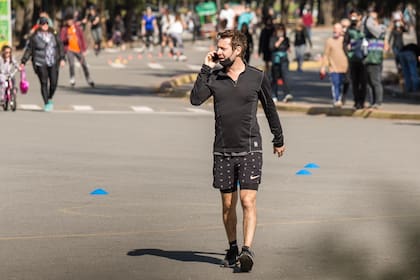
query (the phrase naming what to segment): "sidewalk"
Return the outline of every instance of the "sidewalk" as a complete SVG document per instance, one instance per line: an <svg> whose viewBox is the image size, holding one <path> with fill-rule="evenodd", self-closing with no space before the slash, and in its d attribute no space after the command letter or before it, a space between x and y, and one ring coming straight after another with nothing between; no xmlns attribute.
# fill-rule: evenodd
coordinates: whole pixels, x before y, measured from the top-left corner
<svg viewBox="0 0 420 280"><path fill-rule="evenodd" d="M403 93L398 85L384 85L384 99L383 106L378 110L365 109L357 111L353 109L353 97L350 89L347 97L347 101L343 108L333 108L331 104L331 92L329 79L320 80L318 72L319 67L319 63L315 62L304 62L304 73L298 73L294 71L295 67L291 62L291 83L292 93L294 97L289 103L277 102L277 108L282 111L299 112L311 115L344 116L371 118L413 120L420 120L420 93L411 93L408 95ZM186 75L178 76L161 84L159 92L164 96L179 97L187 97L191 90L194 82L197 76L197 72ZM387 75L395 69L395 65L393 59L389 59L384 61L383 76ZM368 96L367 101L370 101Z"/></svg>

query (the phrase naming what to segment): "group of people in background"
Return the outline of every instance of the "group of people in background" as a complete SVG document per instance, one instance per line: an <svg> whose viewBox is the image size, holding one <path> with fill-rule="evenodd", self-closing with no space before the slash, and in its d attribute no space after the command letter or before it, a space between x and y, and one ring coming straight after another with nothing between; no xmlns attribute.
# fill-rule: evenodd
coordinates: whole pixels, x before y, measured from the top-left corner
<svg viewBox="0 0 420 280"><path fill-rule="evenodd" d="M87 82L91 87L95 86L89 70L85 55L88 45L86 35L90 35L95 55L99 55L103 47L104 41L107 46L119 46L123 48L126 42L136 37L141 37L146 51L152 52L154 47L158 47L160 57L166 54L181 62L187 59L184 52L183 35L187 29L192 33L194 41L200 34L200 20L195 12L187 10L183 13L173 12L166 6L157 11L148 6L141 15L131 14L133 19L127 19L125 14L116 11L113 20L108 18L104 21L95 5L90 5L83 11L67 9L62 18L61 26L54 25L47 13L43 12L29 33L28 42L19 69L23 68L28 60L32 59L35 72L39 77L46 111L52 110L52 98L57 85L59 66L68 61L70 76L69 82L72 87L76 86L75 73L75 60L79 61ZM320 71L320 77L329 76L331 82L333 107L342 107L346 101L347 92L352 89L355 109L364 109L369 96L369 107L380 108L383 100L383 89L381 77L384 52L392 51L398 71L404 78L404 88L406 92L417 91L420 87L420 83L417 70L420 52L419 46L414 44L404 44L404 33L413 30L415 13L410 4L405 7L400 5L392 14L387 27L372 7L365 14L355 9L348 11L348 16L333 26L333 36L326 41ZM254 49L254 38L258 39L257 53L264 62L264 67L270 78L273 101L287 102L293 99L289 67L292 48L297 66L296 73L302 73L304 61L309 58L312 46L312 28L314 21L310 5L304 5L293 25L286 26L278 21L271 8L259 15L248 5L244 5L242 11L235 10L226 2L217 15L217 22L214 29L218 32L234 29L241 31L247 37L247 48L244 52L244 61L249 65ZM47 49L47 57L40 58L39 49Z"/></svg>
<svg viewBox="0 0 420 280"><path fill-rule="evenodd" d="M333 36L326 41L322 64L321 72L324 76L327 66L331 80L333 101L334 106L340 107L345 103L349 81L354 95L354 109L363 109L369 95L369 108L379 109L383 102L383 93L382 74L384 54L392 49L398 71L403 74L405 92L417 91L420 87L417 68L420 57L420 50L418 45L412 44L405 45L403 39L403 33L408 31L410 25L404 19L402 12L394 12L389 27L385 26L374 9L364 13L355 9L350 11L349 17L334 25Z"/></svg>
<svg viewBox="0 0 420 280"><path fill-rule="evenodd" d="M342 107L346 101L346 96L350 88L352 89L355 109L362 109L366 107L377 109L383 104L383 93L382 74L384 54L392 50L398 72L403 76L405 92L417 91L420 87L418 72L418 64L420 60L420 47L415 44L404 44L403 34L413 28L413 15L408 7L403 11L401 4L392 15L392 19L387 27L372 7L365 14L356 9L350 10L348 16L333 26L332 37L326 40L321 61L320 78L322 79L328 75L331 81L332 103L334 107ZM296 73L303 72L302 66L312 45L311 35L312 17L309 6L305 5L302 15L288 33L285 24L275 23L271 15L265 18L263 27L260 33L258 53L265 62L265 71L271 75L272 93L273 100L287 102L293 98L290 82L289 61L290 50L293 45L297 69ZM282 86L282 94L278 94Z"/></svg>

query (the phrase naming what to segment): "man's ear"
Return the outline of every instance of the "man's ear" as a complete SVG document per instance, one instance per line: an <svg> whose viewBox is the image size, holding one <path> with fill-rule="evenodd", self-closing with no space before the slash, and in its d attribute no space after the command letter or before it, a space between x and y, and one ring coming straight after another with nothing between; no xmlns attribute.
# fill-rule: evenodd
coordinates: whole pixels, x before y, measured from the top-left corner
<svg viewBox="0 0 420 280"><path fill-rule="evenodd" d="M239 55L239 53L240 55L242 51L242 47L238 46L235 48L235 52L238 57Z"/></svg>

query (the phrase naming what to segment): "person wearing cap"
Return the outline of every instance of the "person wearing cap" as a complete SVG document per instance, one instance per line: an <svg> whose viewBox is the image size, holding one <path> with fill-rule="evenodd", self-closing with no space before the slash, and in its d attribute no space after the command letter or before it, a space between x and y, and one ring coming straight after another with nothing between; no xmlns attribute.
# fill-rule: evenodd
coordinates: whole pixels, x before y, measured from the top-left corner
<svg viewBox="0 0 420 280"><path fill-rule="evenodd" d="M70 77L70 84L73 88L75 85L75 73L74 62L75 58L78 60L82 67L86 81L92 87L94 87L94 83L90 76L90 73L86 61L85 53L87 49L86 41L85 41L82 28L74 22L73 16L69 14L65 18L65 24L62 28L60 33L60 37L64 45L65 52L69 63Z"/></svg>
<svg viewBox="0 0 420 280"><path fill-rule="evenodd" d="M59 65L64 66L64 52L62 43L59 38L57 32L49 26L49 22L48 18L42 17L39 20L39 26L29 39L29 41L21 60L20 68L23 69L28 60L32 57L32 64L35 72L40 80L41 86L41 91L44 103L44 111L51 111L53 107L52 99L56 90L59 73Z"/></svg>

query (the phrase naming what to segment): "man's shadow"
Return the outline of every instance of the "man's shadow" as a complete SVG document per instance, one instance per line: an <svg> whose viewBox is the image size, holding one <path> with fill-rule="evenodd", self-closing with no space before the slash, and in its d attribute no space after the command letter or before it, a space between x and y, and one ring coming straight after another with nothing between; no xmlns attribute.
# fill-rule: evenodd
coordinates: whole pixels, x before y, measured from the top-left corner
<svg viewBox="0 0 420 280"><path fill-rule="evenodd" d="M209 252L191 251L167 251L159 249L135 249L127 253L128 256L141 256L150 255L155 256L162 257L174 260L186 262L198 262L214 264L220 265L223 259L214 257L207 255L225 256L222 254Z"/></svg>

